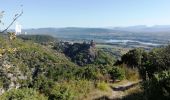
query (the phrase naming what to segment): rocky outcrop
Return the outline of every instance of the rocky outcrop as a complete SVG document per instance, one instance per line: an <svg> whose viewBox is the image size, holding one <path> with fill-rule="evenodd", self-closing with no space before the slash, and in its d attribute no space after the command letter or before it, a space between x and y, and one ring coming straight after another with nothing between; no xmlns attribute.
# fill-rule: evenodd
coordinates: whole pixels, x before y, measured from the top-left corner
<svg viewBox="0 0 170 100"><path fill-rule="evenodd" d="M0 95L4 93L4 92L12 89L15 88L17 89L18 88L21 86L20 83L21 80L27 80L27 76L24 76L24 75L17 66L13 65L9 60L8 55L7 57L6 53L2 54L1 53L0 60L0 82L1 80L0 84L1 82L0 86L1 84L0 89Z"/></svg>
<svg viewBox="0 0 170 100"><path fill-rule="evenodd" d="M77 43L61 42L61 43L56 45L54 48L54 49L58 50L59 47L61 49L58 51L62 51L67 57L68 55L69 59L70 57L72 61L81 66L83 66L87 64L90 64L94 62L97 55L96 49L95 47L96 45L94 41L92 40L91 42L87 43L86 42L82 43Z"/></svg>

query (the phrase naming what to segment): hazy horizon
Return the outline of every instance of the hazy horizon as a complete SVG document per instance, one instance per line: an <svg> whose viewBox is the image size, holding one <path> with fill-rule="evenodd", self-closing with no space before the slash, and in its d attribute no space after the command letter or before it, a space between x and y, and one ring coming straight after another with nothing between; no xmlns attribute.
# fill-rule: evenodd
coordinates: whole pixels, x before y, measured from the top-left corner
<svg viewBox="0 0 170 100"><path fill-rule="evenodd" d="M95 26L93 27L79 26L69 26L55 27L51 26L41 27L36 27L22 28L23 29L35 29L48 28L57 28L55 29L60 28L99 28L103 29L101 28L105 29L109 29L122 28L127 28L140 27L150 28L154 28L155 26L155 28L159 27L163 28L170 27L170 23L169 25L138 25L124 26L113 26L99 27ZM12 30L15 28L11 28Z"/></svg>

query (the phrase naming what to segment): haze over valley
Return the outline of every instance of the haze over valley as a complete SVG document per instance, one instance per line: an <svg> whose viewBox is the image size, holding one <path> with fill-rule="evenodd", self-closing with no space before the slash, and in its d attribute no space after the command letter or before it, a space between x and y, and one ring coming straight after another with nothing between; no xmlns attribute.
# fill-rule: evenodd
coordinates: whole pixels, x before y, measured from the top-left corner
<svg viewBox="0 0 170 100"><path fill-rule="evenodd" d="M117 45L128 46L143 45L156 47L155 46L165 45L169 43L170 37L170 26L166 25L155 26L149 27L142 25L138 25L140 26L123 27L107 28L87 28L75 27L57 28L47 28L29 29L24 29L23 32L24 34L26 31L27 35L37 35L35 34L42 35L50 35L57 38L61 40L72 41L72 42L79 41L88 41L93 40L97 42L98 43L103 43Z"/></svg>

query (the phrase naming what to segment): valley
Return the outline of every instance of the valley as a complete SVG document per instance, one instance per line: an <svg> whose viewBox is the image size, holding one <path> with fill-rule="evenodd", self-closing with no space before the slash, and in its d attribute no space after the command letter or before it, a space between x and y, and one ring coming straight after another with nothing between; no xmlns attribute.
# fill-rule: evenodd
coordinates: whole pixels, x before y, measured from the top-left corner
<svg viewBox="0 0 170 100"><path fill-rule="evenodd" d="M49 35L55 37L56 37L60 40L64 41L77 42L81 42L86 41L88 42L92 40L99 44L110 45L126 48L136 48L140 47L148 49L148 50L154 47L158 47L163 46L169 44L170 34L169 36L170 30L168 30L168 26L152 27L142 26L144 27L136 26L131 26L133 27L129 27L111 28L85 28L77 27L59 28L47 28L31 29L27 29L23 30L23 33L27 32L27 35L33 35L31 34L38 35Z"/></svg>
<svg viewBox="0 0 170 100"><path fill-rule="evenodd" d="M170 14L170 1L166 0L1 0L0 3L0 100L170 100L170 22L169 18Z"/></svg>

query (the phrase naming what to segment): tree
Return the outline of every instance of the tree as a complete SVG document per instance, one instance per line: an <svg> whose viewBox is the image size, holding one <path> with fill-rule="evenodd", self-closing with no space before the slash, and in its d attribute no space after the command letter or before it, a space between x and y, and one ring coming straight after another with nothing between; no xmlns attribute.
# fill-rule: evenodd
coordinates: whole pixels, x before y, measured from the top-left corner
<svg viewBox="0 0 170 100"><path fill-rule="evenodd" d="M143 62L147 60L147 53L142 49L141 49L137 48L139 49L134 49L129 51L129 52L122 56L121 61L122 59L122 63L124 63L128 65L128 66L133 68L137 67L137 68L141 66Z"/></svg>

